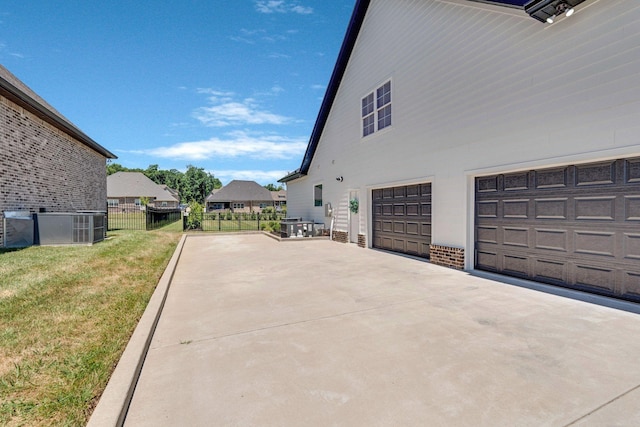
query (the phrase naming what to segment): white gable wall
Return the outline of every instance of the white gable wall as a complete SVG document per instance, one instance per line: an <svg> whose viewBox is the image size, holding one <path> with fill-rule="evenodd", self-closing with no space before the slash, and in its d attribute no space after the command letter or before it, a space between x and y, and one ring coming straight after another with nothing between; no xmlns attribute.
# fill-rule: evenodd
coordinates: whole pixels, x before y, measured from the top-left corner
<svg viewBox="0 0 640 427"><path fill-rule="evenodd" d="M433 207L432 243L466 248L466 268L472 267L473 227L473 178L478 175L638 155L640 150L640 3L623 0L586 0L571 18L558 20L554 25L543 25L517 10L459 0L372 0L357 42L307 176L288 184L288 207L290 216L301 216L329 224L322 207L313 208L313 185L323 183L323 203L333 203L337 229L348 231L348 191L360 190L360 228L371 246L370 190L374 188L432 181ZM361 138L360 99L391 78L392 84L392 127ZM335 181L336 176L344 176L344 182Z"/></svg>

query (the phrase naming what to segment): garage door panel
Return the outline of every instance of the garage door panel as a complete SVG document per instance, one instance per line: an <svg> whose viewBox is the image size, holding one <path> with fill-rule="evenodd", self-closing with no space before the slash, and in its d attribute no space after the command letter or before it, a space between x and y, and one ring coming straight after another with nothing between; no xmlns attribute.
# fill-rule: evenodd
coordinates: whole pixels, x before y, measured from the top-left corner
<svg viewBox="0 0 640 427"><path fill-rule="evenodd" d="M409 216L419 216L420 214L420 205L417 203L407 203L406 206L406 215Z"/></svg>
<svg viewBox="0 0 640 427"><path fill-rule="evenodd" d="M530 246L529 239L529 229L522 227L503 227L503 244L509 246L515 246L528 248Z"/></svg>
<svg viewBox="0 0 640 427"><path fill-rule="evenodd" d="M504 175L504 191L514 191L529 190L529 175L528 171L523 173L507 174Z"/></svg>
<svg viewBox="0 0 640 427"><path fill-rule="evenodd" d="M431 215L431 202L422 202L420 206L420 215L424 217L430 217Z"/></svg>
<svg viewBox="0 0 640 427"><path fill-rule="evenodd" d="M535 172L535 189L546 189L555 188L553 189L563 188L567 187L567 168L558 168L554 169L549 169Z"/></svg>
<svg viewBox="0 0 640 427"><path fill-rule="evenodd" d="M488 201L483 201L478 203L477 210L477 216L481 218L498 218L498 200L490 200Z"/></svg>
<svg viewBox="0 0 640 427"><path fill-rule="evenodd" d="M625 196L625 214L624 216L626 221L640 221L640 195L635 196Z"/></svg>
<svg viewBox="0 0 640 427"><path fill-rule="evenodd" d="M497 192L498 188L498 176L493 176L491 177L485 177L477 178L476 183L476 191L479 193L486 193Z"/></svg>
<svg viewBox="0 0 640 427"><path fill-rule="evenodd" d="M409 198L415 198L419 197L420 193L420 186L418 185L411 185L406 187L406 197Z"/></svg>
<svg viewBox="0 0 640 427"><path fill-rule="evenodd" d="M630 260L636 260L640 261L640 234L625 233L623 236L623 257Z"/></svg>
<svg viewBox="0 0 640 427"><path fill-rule="evenodd" d="M588 264L575 264L574 269L575 285L584 288L591 288L603 293L610 293L612 285L615 283L615 270L607 267Z"/></svg>
<svg viewBox="0 0 640 427"><path fill-rule="evenodd" d="M616 196L600 196L598 197L577 197L574 199L575 203L575 214L577 220L596 220L613 221L615 218L615 214Z"/></svg>
<svg viewBox="0 0 640 427"><path fill-rule="evenodd" d="M476 217L475 221L476 267L483 269L620 298L640 301L640 158L635 158L559 167L547 169L476 178Z"/></svg>
<svg viewBox="0 0 640 427"><path fill-rule="evenodd" d="M476 229L476 241L482 243L497 244L498 234L498 227L494 226L478 226Z"/></svg>
<svg viewBox="0 0 640 427"><path fill-rule="evenodd" d="M407 239L405 249L406 247L406 252L410 254L419 254L420 243L417 241L412 240L408 240Z"/></svg>
<svg viewBox="0 0 640 427"><path fill-rule="evenodd" d="M429 256L429 246L431 242L431 184L418 184L412 185L372 190L379 198L373 198L372 214L374 223L381 220L381 227L374 228L373 246L384 249L426 257Z"/></svg>
<svg viewBox="0 0 640 427"><path fill-rule="evenodd" d="M478 250L476 257L476 265L485 269L495 271L499 271L498 264L498 256L496 252L494 252L483 250Z"/></svg>
<svg viewBox="0 0 640 427"><path fill-rule="evenodd" d="M640 183L640 159L634 159L630 160L625 160L625 183Z"/></svg>
<svg viewBox="0 0 640 427"><path fill-rule="evenodd" d="M616 239L616 234L612 232L577 231L575 231L574 239L575 243L575 252L579 254L603 256L604 257L615 257Z"/></svg>
<svg viewBox="0 0 640 427"><path fill-rule="evenodd" d="M615 183L615 162L603 162L603 163L575 166L576 172L576 186L610 185Z"/></svg>
<svg viewBox="0 0 640 427"><path fill-rule="evenodd" d="M540 219L567 220L567 198L544 198L544 199L535 199L535 218Z"/></svg>
<svg viewBox="0 0 640 427"><path fill-rule="evenodd" d="M426 238L428 238L429 244L430 242L431 232L432 228L431 223L421 223L421 230L420 235Z"/></svg>
<svg viewBox="0 0 640 427"><path fill-rule="evenodd" d="M640 272L632 271L624 271L622 281L622 289L623 295L626 295L629 299L633 299L640 300Z"/></svg>
<svg viewBox="0 0 640 427"><path fill-rule="evenodd" d="M520 219L524 219L528 218L529 214L529 209L530 199L517 199L513 200L504 200L503 205L503 218Z"/></svg>
<svg viewBox="0 0 640 427"><path fill-rule="evenodd" d="M535 249L539 249L555 251L567 252L568 242L568 234L566 230L552 229L535 229Z"/></svg>
<svg viewBox="0 0 640 427"><path fill-rule="evenodd" d="M553 283L560 284L568 282L568 268L567 263L556 260L546 259L540 259L536 258L534 261L534 266L533 277L537 280L549 283Z"/></svg>
<svg viewBox="0 0 640 427"><path fill-rule="evenodd" d="M406 225L406 234L410 235L414 235L416 236L420 235L419 230L420 232L420 224L413 222L407 222Z"/></svg>
<svg viewBox="0 0 640 427"><path fill-rule="evenodd" d="M528 257L520 255L514 254L504 254L503 257L503 266L502 264L503 271L510 273L512 275L516 275L522 277L528 277L530 270Z"/></svg>
<svg viewBox="0 0 640 427"><path fill-rule="evenodd" d="M380 247L384 249L392 249L393 247L393 243L392 239L387 237L383 237L382 239L381 237L381 243Z"/></svg>

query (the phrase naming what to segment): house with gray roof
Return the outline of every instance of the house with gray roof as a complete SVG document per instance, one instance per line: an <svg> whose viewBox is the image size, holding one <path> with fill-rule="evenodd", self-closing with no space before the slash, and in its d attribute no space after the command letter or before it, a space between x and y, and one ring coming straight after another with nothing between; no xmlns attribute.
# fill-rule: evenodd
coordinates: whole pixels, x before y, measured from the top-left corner
<svg viewBox="0 0 640 427"><path fill-rule="evenodd" d="M171 189L164 185L157 184L142 173L138 172L118 172L107 177L107 198L109 212L125 212L140 211L145 204L152 207L159 208L178 208L180 200L176 190Z"/></svg>
<svg viewBox="0 0 640 427"><path fill-rule="evenodd" d="M115 155L88 136L4 67L0 66L0 154L0 219L5 218L5 212L21 211L33 213L46 211L51 212L104 211L107 194L106 187L106 159L116 159ZM0 246L6 246L4 231L0 226Z"/></svg>
<svg viewBox="0 0 640 427"><path fill-rule="evenodd" d="M234 180L220 189L213 190L211 194L206 199L206 212L230 211L235 212L260 212L267 207L286 206L286 193L283 201L279 196L276 201L271 192L254 181Z"/></svg>

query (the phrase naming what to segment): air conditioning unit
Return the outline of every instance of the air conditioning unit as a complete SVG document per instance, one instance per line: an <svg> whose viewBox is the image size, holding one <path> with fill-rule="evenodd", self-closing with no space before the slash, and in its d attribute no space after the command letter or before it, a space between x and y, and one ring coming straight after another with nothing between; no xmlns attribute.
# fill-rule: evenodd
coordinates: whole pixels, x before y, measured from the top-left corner
<svg viewBox="0 0 640 427"><path fill-rule="evenodd" d="M89 245L104 240L105 234L105 227L106 221L104 212L84 212L80 213L40 213L36 214L36 229L37 243L41 245L63 245L80 244Z"/></svg>

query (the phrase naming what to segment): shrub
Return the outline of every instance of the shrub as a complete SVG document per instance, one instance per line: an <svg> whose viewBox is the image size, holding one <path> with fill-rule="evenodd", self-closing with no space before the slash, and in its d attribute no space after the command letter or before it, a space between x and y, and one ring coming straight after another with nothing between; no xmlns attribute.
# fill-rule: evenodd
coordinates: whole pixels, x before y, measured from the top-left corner
<svg viewBox="0 0 640 427"><path fill-rule="evenodd" d="M190 208L190 212L186 220L187 225L187 229L197 229L201 228L201 224L203 213L203 207L199 202L193 201L188 204L188 208Z"/></svg>

